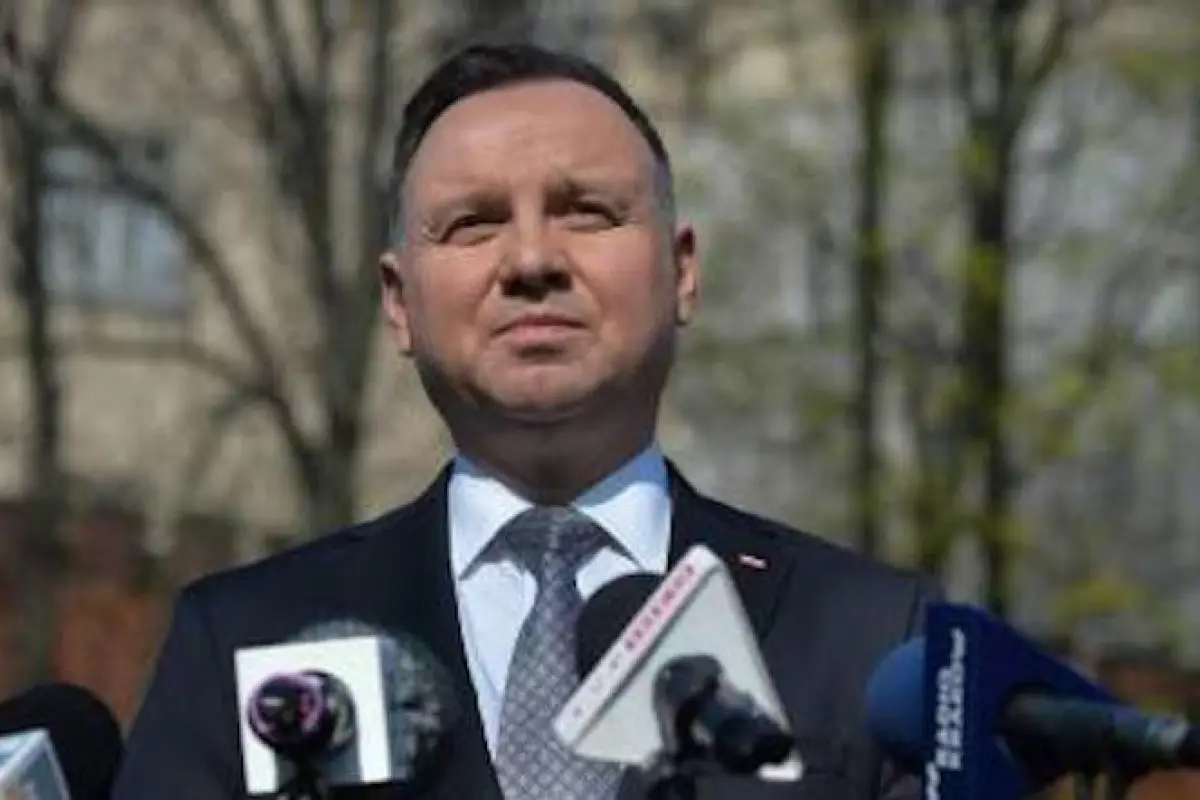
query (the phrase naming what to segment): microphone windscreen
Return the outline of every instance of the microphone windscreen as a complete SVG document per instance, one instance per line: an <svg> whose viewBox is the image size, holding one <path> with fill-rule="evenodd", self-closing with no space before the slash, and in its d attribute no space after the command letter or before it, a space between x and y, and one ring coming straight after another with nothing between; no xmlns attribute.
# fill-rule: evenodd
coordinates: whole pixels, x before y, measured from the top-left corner
<svg viewBox="0 0 1200 800"><path fill-rule="evenodd" d="M920 773L925 759L923 751L924 729L924 683L926 652L926 643L924 637L917 637L902 644L889 653L878 665L868 683L866 694L866 718L871 734L887 753L905 769Z"/></svg>
<svg viewBox="0 0 1200 800"><path fill-rule="evenodd" d="M0 736L37 728L45 729L48 733L72 799L77 800L105 800L109 797L123 751L121 730L111 711L99 698L80 686L64 683L49 683L35 686L21 694L0 704Z"/></svg>
<svg viewBox="0 0 1200 800"><path fill-rule="evenodd" d="M380 641L386 718L393 755L393 769L399 780L418 782L432 775L441 764L444 749L448 746L451 731L458 723L460 711L452 684L445 669L429 647L412 635L390 631L355 619L336 619L318 623L301 630L292 640L298 642L317 642L359 637L375 637Z"/></svg>
<svg viewBox="0 0 1200 800"><path fill-rule="evenodd" d="M583 606L578 620L576 632L576 662L580 677L588 675L608 650L617 640L628 623L648 600L660 583L661 577L651 573L634 573L617 579L599 589Z"/></svg>

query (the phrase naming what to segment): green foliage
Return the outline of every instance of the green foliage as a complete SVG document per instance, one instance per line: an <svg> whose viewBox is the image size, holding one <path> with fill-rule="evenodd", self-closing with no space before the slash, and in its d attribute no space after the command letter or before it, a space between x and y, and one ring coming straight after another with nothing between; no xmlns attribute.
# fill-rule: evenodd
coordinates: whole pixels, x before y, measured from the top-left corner
<svg viewBox="0 0 1200 800"><path fill-rule="evenodd" d="M1146 590L1127 576L1119 574L1113 567L1100 565L1076 580L1061 587L1052 605L1052 619L1055 630L1069 632L1086 622L1115 615L1133 608L1138 608L1146 602Z"/></svg>

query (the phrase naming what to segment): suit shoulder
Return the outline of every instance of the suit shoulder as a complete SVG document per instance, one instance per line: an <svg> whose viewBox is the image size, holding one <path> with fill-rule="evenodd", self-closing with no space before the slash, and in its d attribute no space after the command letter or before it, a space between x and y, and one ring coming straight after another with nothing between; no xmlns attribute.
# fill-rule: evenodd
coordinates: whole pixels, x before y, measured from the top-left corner
<svg viewBox="0 0 1200 800"><path fill-rule="evenodd" d="M805 572L822 574L856 590L871 589L875 592L898 592L911 596L915 589L931 586L933 582L926 576L915 570L890 564L865 555L845 546L770 518L743 510L714 499L706 498L713 512L723 516L729 524L734 524L769 541L772 546L782 549L792 556L794 563L805 565Z"/></svg>
<svg viewBox="0 0 1200 800"><path fill-rule="evenodd" d="M257 560L203 576L184 587L180 594L180 600L227 603L257 595L267 591L283 600L291 589L305 594L310 590L312 583L333 570L346 553L362 540L402 524L410 506L405 505L370 520L350 525Z"/></svg>

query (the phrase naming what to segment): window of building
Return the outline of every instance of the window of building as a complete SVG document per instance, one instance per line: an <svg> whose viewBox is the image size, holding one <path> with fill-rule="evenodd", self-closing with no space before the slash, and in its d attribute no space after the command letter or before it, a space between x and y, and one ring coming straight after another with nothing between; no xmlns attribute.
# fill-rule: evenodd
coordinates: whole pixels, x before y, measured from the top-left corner
<svg viewBox="0 0 1200 800"><path fill-rule="evenodd" d="M44 224L43 250L49 287L56 299L76 304L146 313L173 314L183 311L186 287L185 264L178 235L162 211L140 199L120 184L100 157L80 145L65 143L54 146L47 156L47 186L43 200ZM147 142L130 145L130 163L154 180L164 177L167 169L167 149L159 143Z"/></svg>

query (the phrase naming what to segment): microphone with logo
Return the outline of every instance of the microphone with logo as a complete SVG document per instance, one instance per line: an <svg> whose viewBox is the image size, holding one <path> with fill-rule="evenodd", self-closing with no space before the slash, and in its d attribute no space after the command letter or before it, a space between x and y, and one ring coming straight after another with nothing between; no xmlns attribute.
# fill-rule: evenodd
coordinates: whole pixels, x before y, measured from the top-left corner
<svg viewBox="0 0 1200 800"><path fill-rule="evenodd" d="M577 631L577 663L586 678L555 719L555 732L568 748L582 757L630 765L642 773L651 798L694 798L696 779L713 774L753 776L770 781L798 781L803 767L780 702L732 580L723 563L707 548L696 546L687 553L665 578L645 574L626 576L604 587L584 605Z"/></svg>
<svg viewBox="0 0 1200 800"><path fill-rule="evenodd" d="M428 648L412 636L389 634L356 620L336 620L308 627L287 643L241 649L235 654L239 703L245 713L240 722L246 792L271 795L280 800L327 800L346 788L389 783L417 792L436 777L451 731L458 721L458 710L445 672Z"/></svg>
<svg viewBox="0 0 1200 800"><path fill-rule="evenodd" d="M36 686L0 704L0 797L33 798L40 800L105 800L109 798L123 749L120 728L107 706L83 687L65 683L51 683Z"/></svg>
<svg viewBox="0 0 1200 800"><path fill-rule="evenodd" d="M1105 691L1027 641L1001 621L972 606L946 603L929 607L925 635L899 646L880 663L867 686L867 720L875 738L896 761L923 776L927 800L1002 800L1034 794L1067 775L1082 775L1081 791L1101 774L1111 778L1110 797L1123 794L1133 781L1157 769L1200 768L1200 730L1178 717L1147 715L1119 703Z"/></svg>

